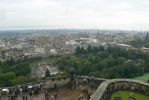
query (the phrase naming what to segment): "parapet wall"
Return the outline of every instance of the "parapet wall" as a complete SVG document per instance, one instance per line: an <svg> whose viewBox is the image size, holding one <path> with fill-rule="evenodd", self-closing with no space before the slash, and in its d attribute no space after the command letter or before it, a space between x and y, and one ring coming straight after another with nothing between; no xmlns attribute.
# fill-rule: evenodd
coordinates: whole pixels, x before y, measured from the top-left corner
<svg viewBox="0 0 149 100"><path fill-rule="evenodd" d="M92 96L90 100L110 100L112 94L117 91L123 90L137 92L144 95L149 96L149 84L147 83L142 82L134 80L124 79L115 79L111 80L108 80L101 83L101 84Z"/></svg>
<svg viewBox="0 0 149 100"><path fill-rule="evenodd" d="M58 86L62 86L68 83L69 81L70 83L71 78L66 76L61 76L63 77L51 77L41 80L34 82L27 83L23 84L15 85L17 86L7 87L3 87L0 89L5 89L5 88L9 89L10 88L14 88L18 86L27 86L37 84L41 84L43 88L49 88L53 86L55 84ZM100 85L102 82L106 80L107 79L94 78L93 82L94 80L94 84ZM78 76L74 78L76 79L80 82L83 82L85 80L83 79L87 77L84 76ZM88 77L86 78L90 78L92 77Z"/></svg>
<svg viewBox="0 0 149 100"><path fill-rule="evenodd" d="M106 81L106 79L100 78L93 78L93 80L90 80L94 82L94 85L98 85L99 86L102 82ZM91 79L92 77L81 76L77 76L77 78L79 82L84 81L84 79Z"/></svg>
<svg viewBox="0 0 149 100"><path fill-rule="evenodd" d="M23 84L15 85L17 86L7 87L2 87L1 90L3 89L7 89L5 88L9 89L14 88L20 86L28 86L36 84L41 84L42 86L43 87L48 84L48 85L52 85L51 86L56 83L58 85L62 85L68 82L69 80L70 82L70 77L62 76L64 77L51 77L41 80L34 82L27 83Z"/></svg>
<svg viewBox="0 0 149 100"><path fill-rule="evenodd" d="M117 79L109 80L98 78L93 78L94 84L95 85L99 86L93 95L92 95L90 100L110 100L111 95L115 92L118 91L124 90L128 91L132 91L137 92L144 95L149 96L149 84L147 83L142 82L140 81L125 79ZM50 88L54 86L54 84L57 84L57 86L62 86L66 84L71 81L71 78L69 77L63 76L65 77L53 77L47 78L43 80L41 80L37 82L28 83L19 85L20 86L28 86L36 84L41 84L42 88L45 89ZM90 77L78 76L76 77L77 81L82 82L84 82L84 79L93 79ZM13 86L15 87L5 87L0 89L3 89L5 88L9 89L17 87L18 86Z"/></svg>

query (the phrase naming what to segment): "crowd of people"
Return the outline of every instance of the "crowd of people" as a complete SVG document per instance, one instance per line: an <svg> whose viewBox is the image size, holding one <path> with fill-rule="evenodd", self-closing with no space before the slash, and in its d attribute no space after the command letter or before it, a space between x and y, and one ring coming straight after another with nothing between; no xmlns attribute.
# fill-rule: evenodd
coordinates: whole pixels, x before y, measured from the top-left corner
<svg viewBox="0 0 149 100"><path fill-rule="evenodd" d="M0 94L0 100L1 100L2 96L8 96L8 100L14 100L19 96L17 95L22 95L22 99L24 100L28 100L28 95L31 96L34 94L38 94L41 90L41 84L39 83L35 84L32 84L28 85L18 86L11 88L9 88L1 89Z"/></svg>
<svg viewBox="0 0 149 100"><path fill-rule="evenodd" d="M95 80L94 76L90 77L86 76L85 75L84 82L90 85L94 85L95 84Z"/></svg>
<svg viewBox="0 0 149 100"><path fill-rule="evenodd" d="M1 100L2 95L3 96L7 96L8 98L8 100L16 100L16 99L18 95L21 96L22 100L29 100L32 95L36 94L36 95L42 92L45 98L45 100L49 100L49 92L48 90L44 90L42 89L42 85L41 83L37 83L35 84L31 84L13 87L14 88L9 88L1 89L0 94L0 100ZM82 93L76 97L76 100L89 100L91 96L91 91L90 93L89 89L85 89L87 90L82 91ZM95 83L95 78L93 77L86 77L88 76L84 77L83 81L88 85L94 85ZM79 84L74 84L77 83L76 80L78 81L75 76L76 75L71 74L70 81L72 87L75 87ZM53 100L58 100L59 92L57 91L52 95ZM56 83L54 84L53 85L53 89L57 90L58 89L58 87ZM73 90L76 88L72 88Z"/></svg>

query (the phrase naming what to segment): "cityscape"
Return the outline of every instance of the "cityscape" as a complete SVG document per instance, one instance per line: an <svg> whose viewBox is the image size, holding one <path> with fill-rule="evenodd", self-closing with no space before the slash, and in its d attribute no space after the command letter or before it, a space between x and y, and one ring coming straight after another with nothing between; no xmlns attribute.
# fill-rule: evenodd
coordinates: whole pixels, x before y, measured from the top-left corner
<svg viewBox="0 0 149 100"><path fill-rule="evenodd" d="M149 100L149 26L149 12L149 1L145 0L0 0L0 100Z"/></svg>
<svg viewBox="0 0 149 100"><path fill-rule="evenodd" d="M69 30L65 29L67 30L38 30L40 31L36 30L34 32L30 31L15 31L9 36L13 35L13 38L8 38L10 37L6 34L10 32L9 31L4 32L6 33L5 38L1 38L0 41L0 57L1 61L9 60L12 58L15 60L23 59L26 57L46 56L49 55L70 55L75 53L75 50L77 46L87 48L89 44L90 45L93 47L97 47L102 46L106 47L109 46L115 46L123 48L132 49L140 49L143 51L149 49L143 46L139 48L136 48L131 45L128 44L129 42L134 40L137 39L143 39L147 34L147 32L141 32L133 31L135 32L127 31L118 31L100 30ZM4 33L3 32L4 31L0 32L0 33ZM57 34L54 36L55 32Z"/></svg>
<svg viewBox="0 0 149 100"><path fill-rule="evenodd" d="M140 78L135 78L134 77L142 75L148 71L148 66L144 64L146 63L146 60L138 55L148 56L149 50L149 46L145 42L143 45L136 44L135 41L148 41L149 37L148 32L138 31L120 31L116 30L82 29L73 30L69 29L57 29L52 30L22 30L2 31L0 32L1 36L0 43L0 54L1 66L9 66L10 70L12 69L12 71L8 71L4 68L0 68L7 74L0 74L0 77L3 81L3 77L4 77L11 82L7 85L6 82L1 81L1 85L5 87L5 86L17 85L13 90L13 87L7 88L2 88L1 92L1 96L2 100L7 99L6 94L13 100L42 100L45 98L45 100L51 100L61 98L56 96L58 95L62 98L57 100L68 100L71 98L84 98L86 100L110 100L110 94L107 94L109 92L100 91L104 88L112 89L107 91L117 91L123 90L125 92L129 90L134 91L134 90L142 93L142 90L145 95L148 95L148 84L140 81L136 81ZM82 56L82 60L85 60L84 56L87 55L89 61L92 58L99 59L95 54L102 53L98 56L102 56L105 51L108 55L109 49L111 53L109 56L113 55L112 59L106 56L102 59L107 59L107 66L117 66L118 61L122 66L127 67L130 69L130 74L125 72L128 69L121 69L124 71L124 76L119 74L113 74L109 73L110 76L99 74L100 73L106 73L103 71L91 71L87 72L88 67L86 66L91 65L93 68L97 64L97 66L105 66L105 60L97 61L98 63L85 65L85 64L80 65L74 64L78 62L77 59ZM128 57L128 58L123 55L124 52L129 52L132 54L129 55L137 58ZM114 57L114 52L121 52L121 53L118 57L119 61ZM121 100L122 97L115 95L114 100ZM149 80L148 76L144 76L143 81L148 82ZM79 72L78 73L77 69L82 67L81 66L87 70L79 69L83 71ZM108 80L110 78L120 78L123 77L122 79ZM135 97L130 96L129 99L132 100L136 100ZM64 91L68 91L70 96L67 96L67 94L64 94ZM116 90L113 90L113 84L117 85L116 86ZM134 70L129 68L129 66L134 66ZM127 80L124 78L134 78L135 80L127 79ZM72 87L74 89L73 93L70 92ZM87 92L82 92L80 96L80 91L89 91ZM101 95L101 99L97 99L99 95ZM133 70L140 71L134 73ZM11 78L11 76L13 80L7 78L7 76ZM15 95L11 94L14 90ZM76 61L70 61L76 58ZM67 86L64 88L60 87L62 86ZM136 52L137 54L133 53L130 52ZM99 93L105 94L104 96ZM107 87L103 84L107 84ZM127 87L123 87L124 84ZM20 94L22 90L23 94ZM99 78L92 77L95 76ZM122 85L119 89L118 87ZM97 89L99 85L99 90ZM141 86L139 89L137 87ZM143 89L140 91L140 88ZM69 61L69 63L65 62ZM147 67L140 67L145 66ZM114 75L121 75L117 76Z"/></svg>

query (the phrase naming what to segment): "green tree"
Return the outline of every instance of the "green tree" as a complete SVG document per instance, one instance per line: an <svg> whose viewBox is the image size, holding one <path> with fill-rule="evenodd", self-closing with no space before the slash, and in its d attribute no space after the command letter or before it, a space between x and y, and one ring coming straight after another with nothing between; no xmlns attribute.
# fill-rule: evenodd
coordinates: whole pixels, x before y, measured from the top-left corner
<svg viewBox="0 0 149 100"><path fill-rule="evenodd" d="M22 75L26 75L30 74L31 70L30 65L29 67L29 63L20 63L14 66L13 67L15 72L17 76Z"/></svg>
<svg viewBox="0 0 149 100"><path fill-rule="evenodd" d="M9 72L5 73L0 73L0 86L8 86L12 85L11 80L15 79L16 78L16 74L13 72Z"/></svg>
<svg viewBox="0 0 149 100"><path fill-rule="evenodd" d="M92 51L92 49L91 45L88 45L87 50L88 53L91 53Z"/></svg>
<svg viewBox="0 0 149 100"><path fill-rule="evenodd" d="M45 77L51 77L50 71L47 69L45 73Z"/></svg>
<svg viewBox="0 0 149 100"><path fill-rule="evenodd" d="M20 76L18 77L13 80L12 79L12 84L15 85L22 84L28 81L30 79L26 76Z"/></svg>

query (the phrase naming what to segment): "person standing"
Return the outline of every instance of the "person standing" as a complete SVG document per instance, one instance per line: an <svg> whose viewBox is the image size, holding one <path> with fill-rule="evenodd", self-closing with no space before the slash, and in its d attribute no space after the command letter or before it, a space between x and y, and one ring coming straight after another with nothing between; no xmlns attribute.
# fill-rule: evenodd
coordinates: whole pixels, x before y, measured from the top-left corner
<svg viewBox="0 0 149 100"><path fill-rule="evenodd" d="M49 100L48 93L47 89L45 92L45 100Z"/></svg>
<svg viewBox="0 0 149 100"><path fill-rule="evenodd" d="M83 95L81 93L81 95L77 97L77 100L83 100Z"/></svg>
<svg viewBox="0 0 149 100"><path fill-rule="evenodd" d="M57 100L58 95L57 91L54 95L55 100Z"/></svg>
<svg viewBox="0 0 149 100"><path fill-rule="evenodd" d="M87 100L90 100L91 96L91 93L89 91L87 94Z"/></svg>
<svg viewBox="0 0 149 100"><path fill-rule="evenodd" d="M28 96L26 94L25 96L25 100L28 100Z"/></svg>

